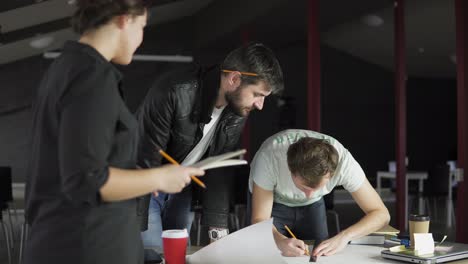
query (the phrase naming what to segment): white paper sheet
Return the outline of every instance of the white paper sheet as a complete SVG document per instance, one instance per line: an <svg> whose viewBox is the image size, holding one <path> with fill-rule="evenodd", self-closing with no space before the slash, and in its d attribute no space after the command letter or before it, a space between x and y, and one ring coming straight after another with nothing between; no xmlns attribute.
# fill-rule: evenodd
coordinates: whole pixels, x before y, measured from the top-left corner
<svg viewBox="0 0 468 264"><path fill-rule="evenodd" d="M318 257L317 263L322 264L341 264L345 263L368 264L397 263L392 260L383 259L381 256L381 252L384 248L382 246L372 245L348 245L344 250L339 252L334 255L328 256L322 256ZM299 262L304 260L302 256L297 258L285 258L288 264L300 264L305 263L310 264L307 258L305 262Z"/></svg>
<svg viewBox="0 0 468 264"><path fill-rule="evenodd" d="M309 256L293 257L283 257L278 250L272 236L272 219L240 230L200 250L194 254L187 257L187 264L215 263L220 264L229 264L233 263L238 264L274 264L278 263L285 264L309 264ZM395 261L382 258L380 253L384 248L380 246L354 245L348 245L343 251L331 256L320 256L317 262L323 264L338 264L347 263L374 264L378 263L382 264L395 263ZM228 243L227 239L231 239Z"/></svg>
<svg viewBox="0 0 468 264"><path fill-rule="evenodd" d="M347 263L370 264L379 264L397 263L393 260L383 259L381 256L381 252L384 248L380 246L374 245L348 245L344 250L334 255L330 256L322 256L318 258L317 263L322 264L340 264ZM287 264L312 264L308 262L309 258L305 256L300 257L282 257L286 260Z"/></svg>
<svg viewBox="0 0 468 264"><path fill-rule="evenodd" d="M187 263L192 264L239 264L256 264L260 263L277 264L283 264L287 263L283 258L274 241L272 230L273 220L270 219L242 229L227 236L203 248L192 255L187 257ZM307 263L307 259L301 258L306 261L301 263Z"/></svg>

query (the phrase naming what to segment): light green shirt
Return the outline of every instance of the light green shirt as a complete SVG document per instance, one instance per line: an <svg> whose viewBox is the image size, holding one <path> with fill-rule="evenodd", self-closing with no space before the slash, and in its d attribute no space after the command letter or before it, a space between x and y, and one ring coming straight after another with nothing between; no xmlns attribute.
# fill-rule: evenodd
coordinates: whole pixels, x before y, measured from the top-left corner
<svg viewBox="0 0 468 264"><path fill-rule="evenodd" d="M263 189L273 191L274 195L274 202L293 207L309 205L319 200L325 195L331 192L335 186L343 186L348 192L355 192L360 188L366 177L364 172L361 167L346 148L335 139L327 135L312 131L290 129L278 133L268 138L262 145L251 162L251 167L249 181L249 188L251 192L253 183L254 182ZM287 163L287 151L290 145L296 142L303 137L311 137L319 139L325 139L337 150L339 157L338 165L335 173L324 187L315 192L311 198L307 198L303 192L294 185Z"/></svg>

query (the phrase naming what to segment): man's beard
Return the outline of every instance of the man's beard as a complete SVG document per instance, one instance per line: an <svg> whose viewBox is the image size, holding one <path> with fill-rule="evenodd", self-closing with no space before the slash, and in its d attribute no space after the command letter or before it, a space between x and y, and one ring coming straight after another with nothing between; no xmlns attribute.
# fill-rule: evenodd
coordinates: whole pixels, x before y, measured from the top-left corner
<svg viewBox="0 0 468 264"><path fill-rule="evenodd" d="M236 115L244 117L247 117L252 109L251 107L247 107L242 105L241 102L242 101L241 96L241 87L238 87L235 91L231 92L225 94L225 98L229 105Z"/></svg>

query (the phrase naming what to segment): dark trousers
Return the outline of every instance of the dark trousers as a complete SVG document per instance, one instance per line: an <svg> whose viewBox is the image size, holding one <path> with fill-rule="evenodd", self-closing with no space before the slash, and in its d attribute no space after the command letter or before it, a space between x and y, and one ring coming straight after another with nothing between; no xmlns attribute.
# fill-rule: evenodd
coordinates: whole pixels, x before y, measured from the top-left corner
<svg viewBox="0 0 468 264"><path fill-rule="evenodd" d="M325 204L322 197L320 200L312 204L306 206L292 207L277 203L273 203L272 213L273 223L279 232L288 237L290 237L284 226L287 225L296 236L298 239L305 240L314 240L321 242L329 237L328 232L326 212ZM252 196L250 192L248 194L247 214L248 224L250 224L252 206L251 208L251 200Z"/></svg>
<svg viewBox="0 0 468 264"><path fill-rule="evenodd" d="M200 203L202 207L202 225L214 227L221 227L228 228L228 219L230 208L233 202L232 195L234 170L231 168L221 168L207 171L205 176L200 179L206 184L207 189L203 189L197 185L193 183L185 188L182 192L170 195L166 202L162 216L163 229L176 229L187 228L191 223L189 215L191 211L194 197L197 201L194 203Z"/></svg>

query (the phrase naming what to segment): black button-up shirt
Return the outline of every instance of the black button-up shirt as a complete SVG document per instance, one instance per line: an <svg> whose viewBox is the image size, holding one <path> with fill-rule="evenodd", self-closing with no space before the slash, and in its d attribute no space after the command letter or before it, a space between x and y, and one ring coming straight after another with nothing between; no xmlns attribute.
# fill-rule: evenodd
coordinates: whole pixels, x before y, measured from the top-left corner
<svg viewBox="0 0 468 264"><path fill-rule="evenodd" d="M75 42L67 42L61 56L55 60L46 73L39 87L34 107L31 156L26 191L26 212L27 222L31 225L29 238L25 252L25 263L138 263L141 259L142 249L136 217L136 200L109 203L100 200L99 190L108 178L108 166L123 168L136 168L137 122L124 103L120 87L121 75L119 71L92 47Z"/></svg>

